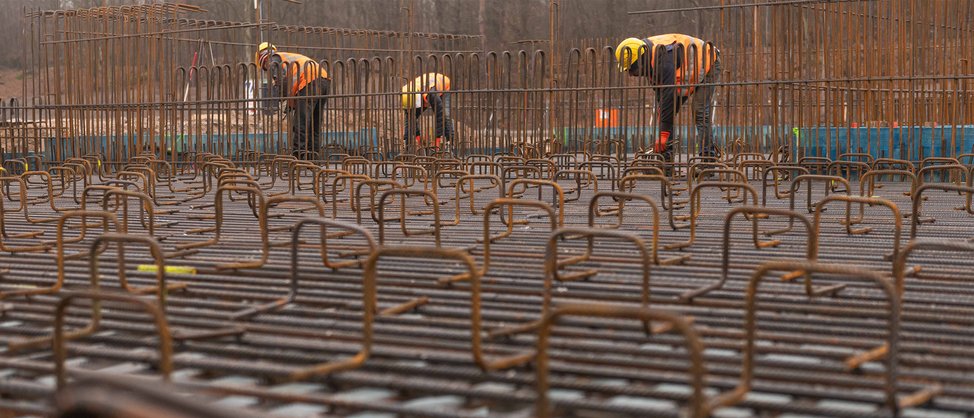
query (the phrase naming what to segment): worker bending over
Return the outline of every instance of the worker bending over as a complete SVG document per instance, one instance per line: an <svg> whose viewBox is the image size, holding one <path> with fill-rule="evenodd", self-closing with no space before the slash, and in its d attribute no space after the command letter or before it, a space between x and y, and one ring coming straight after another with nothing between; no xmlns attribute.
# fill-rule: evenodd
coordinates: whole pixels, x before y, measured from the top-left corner
<svg viewBox="0 0 974 418"><path fill-rule="evenodd" d="M714 142L712 115L713 98L720 71L720 55L718 50L710 44L691 36L679 34L665 34L642 39L630 38L624 40L616 47L615 54L620 70L634 77L648 77L652 85L665 86L677 86L656 89L657 115L659 126L659 138L654 142L653 151L662 154L667 161L673 160L674 141L668 141L672 134L675 114L679 112L681 106L692 96L696 133L696 143L699 148L699 155L706 157L719 157L719 151ZM712 84L695 87L694 84Z"/></svg>
<svg viewBox="0 0 974 418"><path fill-rule="evenodd" d="M419 120L422 114L428 109L432 109L435 114L435 146L439 147L444 137L448 142L452 141L454 134L452 122L449 118L450 96L450 80L447 76L436 73L428 73L418 77L402 87L402 105L405 115L405 129L403 137L404 145L408 146L408 141L411 135L415 137L417 148L421 147L421 136Z"/></svg>
<svg viewBox="0 0 974 418"><path fill-rule="evenodd" d="M294 156L306 156L319 152L323 110L330 87L330 79L326 70L314 60L303 55L295 53L279 52L275 46L267 42L262 42L258 48L255 60L260 69L269 73L272 84L281 97L287 97L287 109L294 112L290 130L292 150Z"/></svg>

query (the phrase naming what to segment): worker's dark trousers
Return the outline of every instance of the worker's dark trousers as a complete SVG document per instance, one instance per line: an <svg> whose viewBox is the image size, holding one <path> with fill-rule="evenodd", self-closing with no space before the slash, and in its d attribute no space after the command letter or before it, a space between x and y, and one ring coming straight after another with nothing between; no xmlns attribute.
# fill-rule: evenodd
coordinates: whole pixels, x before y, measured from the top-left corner
<svg viewBox="0 0 974 418"><path fill-rule="evenodd" d="M311 159L320 152L320 146L323 112L327 96L330 89L330 79L319 78L311 82L299 91L298 96L295 100L295 111L291 127L293 155Z"/></svg>
<svg viewBox="0 0 974 418"><path fill-rule="evenodd" d="M452 140L454 133L453 123L450 119L450 94L446 93L441 96L434 94L429 95L429 106L424 106L420 108L405 110L405 121L404 142L421 135L419 122L422 114L428 108L433 110L435 115L435 136L439 138L443 138L447 140Z"/></svg>
<svg viewBox="0 0 974 418"><path fill-rule="evenodd" d="M713 123L712 119L713 109L713 97L717 86L703 86L698 88L693 97L693 107L696 131L696 144L700 147L699 151L700 155L711 156L716 156L717 154L714 142ZM711 69L701 82L703 84L710 84L719 82L720 64L719 53Z"/></svg>

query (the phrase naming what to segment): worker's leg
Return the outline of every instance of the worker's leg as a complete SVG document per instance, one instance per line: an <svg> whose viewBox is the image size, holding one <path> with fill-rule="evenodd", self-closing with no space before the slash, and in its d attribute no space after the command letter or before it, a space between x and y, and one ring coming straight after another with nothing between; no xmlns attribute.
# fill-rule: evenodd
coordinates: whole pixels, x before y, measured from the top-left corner
<svg viewBox="0 0 974 418"><path fill-rule="evenodd" d="M293 137L291 141L293 149L292 154L296 156L309 149L309 143L308 138L311 130L310 127L313 120L314 100L309 97L309 86L306 86L298 92L298 96L295 101L296 108L292 122L292 133Z"/></svg>
<svg viewBox="0 0 974 418"><path fill-rule="evenodd" d="M440 142L448 132L446 124L446 113L444 97L437 94L431 94L429 97L430 105L435 115L434 124L435 122L435 136L436 138L434 144L438 147L440 146Z"/></svg>
<svg viewBox="0 0 974 418"><path fill-rule="evenodd" d="M419 121L423 110L422 108L417 108L415 109L406 109L404 112L404 126L403 143L404 149L408 149L410 146L410 141L415 139L415 146L419 148L419 139L421 134Z"/></svg>
<svg viewBox="0 0 974 418"><path fill-rule="evenodd" d="M307 131L306 127L308 122L307 117L308 112L307 109L308 106L305 99L297 99L295 103L295 108L292 114L291 125L290 139L292 155L297 156L301 150L305 149L305 140Z"/></svg>
<svg viewBox="0 0 974 418"><path fill-rule="evenodd" d="M451 116L451 93L445 93L443 98L444 120L444 139L452 144L452 142L455 136L455 128Z"/></svg>
<svg viewBox="0 0 974 418"><path fill-rule="evenodd" d="M313 113L312 129L310 145L311 151L317 152L321 153L321 144L323 123L324 109L326 102L326 97L329 93L330 87L330 80L326 79L319 79L315 81L316 87L316 95L319 96L315 101L315 107Z"/></svg>
<svg viewBox="0 0 974 418"><path fill-rule="evenodd" d="M700 155L705 156L712 156L716 157L718 154L714 141L712 116L714 91L716 91L716 86L703 86L698 88L693 98L693 102L696 130L696 142L700 148ZM709 84L718 82L720 70L720 63L718 59L714 64L711 70L703 79L702 83Z"/></svg>
<svg viewBox="0 0 974 418"><path fill-rule="evenodd" d="M404 146L408 146L410 138L413 136L412 134L414 130L415 121L413 118L413 113L411 109L405 109L403 112L403 130L402 140Z"/></svg>

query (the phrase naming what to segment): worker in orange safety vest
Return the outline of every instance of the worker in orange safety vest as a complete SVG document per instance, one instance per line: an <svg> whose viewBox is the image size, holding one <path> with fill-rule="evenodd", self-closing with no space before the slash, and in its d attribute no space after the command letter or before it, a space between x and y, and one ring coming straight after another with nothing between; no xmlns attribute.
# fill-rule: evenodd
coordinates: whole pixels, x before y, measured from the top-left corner
<svg viewBox="0 0 974 418"><path fill-rule="evenodd" d="M292 151L294 155L306 157L316 155L320 150L320 143L322 131L322 120L326 97L329 93L331 80L326 70L316 61L301 54L281 52L273 45L264 41L259 46L254 60L260 69L268 72L276 92L282 97L286 97L288 110L294 111L290 130Z"/></svg>
<svg viewBox="0 0 974 418"><path fill-rule="evenodd" d="M648 77L652 85L673 87L656 88L657 114L659 134L651 150L662 155L668 161L673 161L674 141L669 141L673 131L675 115L689 98L693 97L693 107L696 130L696 142L700 156L718 158L721 152L714 142L712 115L714 94L720 73L720 53L716 48L700 39L681 34L666 34L641 39L637 38L627 38L616 47L615 56L621 72L625 72L634 77Z"/></svg>
<svg viewBox="0 0 974 418"><path fill-rule="evenodd" d="M408 140L412 135L415 139L417 147L421 146L421 136L419 120L422 114L428 109L433 110L435 115L435 146L440 147L442 140L452 141L454 134L452 122L449 117L450 99L450 78L440 73L428 73L420 76L402 87L401 100L405 115L405 128L403 136L404 145L408 145Z"/></svg>

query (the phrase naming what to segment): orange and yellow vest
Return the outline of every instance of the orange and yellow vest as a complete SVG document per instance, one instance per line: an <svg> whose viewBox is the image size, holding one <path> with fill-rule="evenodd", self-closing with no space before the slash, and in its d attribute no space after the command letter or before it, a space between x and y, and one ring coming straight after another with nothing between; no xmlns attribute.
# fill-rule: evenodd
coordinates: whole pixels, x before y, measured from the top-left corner
<svg viewBox="0 0 974 418"><path fill-rule="evenodd" d="M313 81L319 78L329 79L328 72L312 59L300 54L282 52L278 52L275 54L281 58L283 67L287 78L291 84L288 90L289 96L297 96L298 92Z"/></svg>
<svg viewBox="0 0 974 418"><path fill-rule="evenodd" d="M422 94L420 103L413 104L418 107L422 103L426 103L428 92L435 90L442 93L450 90L450 78L444 75L437 73L427 73L420 76L401 88L403 95L407 93Z"/></svg>
<svg viewBox="0 0 974 418"><path fill-rule="evenodd" d="M708 48L706 42L700 39L681 34L665 34L646 38L647 48L651 58L651 63L654 69L658 48L681 45L683 50L682 61L686 69L685 71L677 70L675 77L675 84L695 84L700 82L704 76L708 74L713 67L717 51L712 45ZM693 91L693 87L678 88L679 95L689 96ZM691 54L691 48L695 49L695 58ZM690 63L695 64L693 68L688 67ZM683 80L686 75L687 81Z"/></svg>

